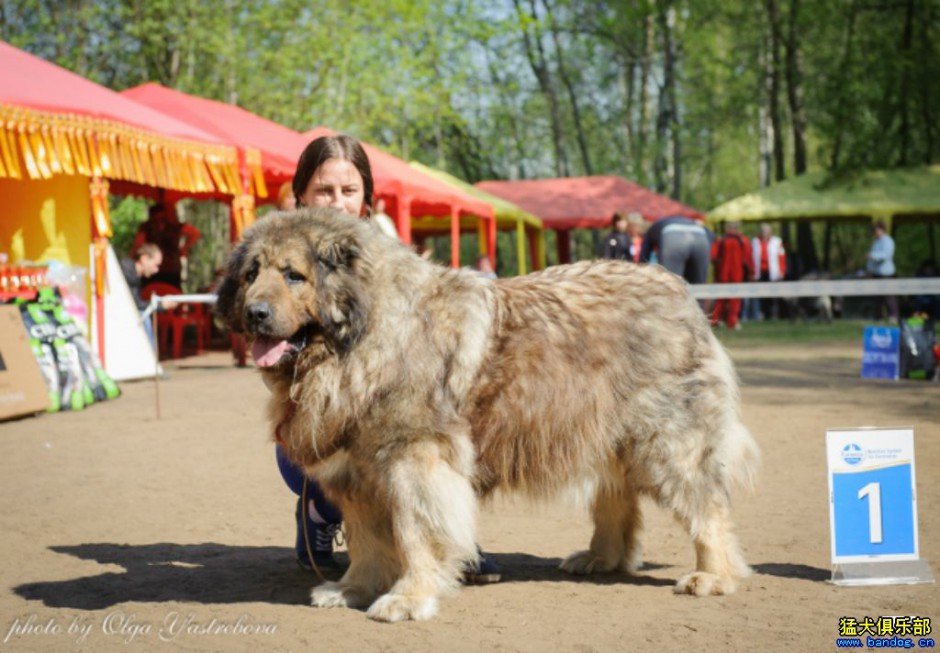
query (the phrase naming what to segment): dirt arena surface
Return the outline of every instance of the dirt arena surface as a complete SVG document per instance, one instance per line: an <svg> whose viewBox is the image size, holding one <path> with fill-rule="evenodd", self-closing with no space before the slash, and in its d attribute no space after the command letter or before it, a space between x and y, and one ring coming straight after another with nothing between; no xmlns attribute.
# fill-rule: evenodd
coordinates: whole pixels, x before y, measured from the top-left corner
<svg viewBox="0 0 940 653"><path fill-rule="evenodd" d="M672 595L672 584L695 562L690 540L665 512L646 503L645 566L638 576L571 577L556 569L563 556L586 546L592 530L586 514L568 506L500 502L483 509L478 540L504 569L503 583L466 589L441 602L439 617L429 622L388 625L369 622L361 611L309 608L307 598L315 579L293 563L294 497L280 479L262 413L267 391L254 369L234 369L227 354L215 353L166 366L170 377L158 385L162 417L156 419L154 382L124 383L124 397L80 413L51 415L0 424L0 650L21 651L556 651L836 651L839 619L905 615L929 617L940 642L940 589L937 585L839 588L829 584L829 526L824 435L827 427L912 425L915 429L921 554L940 577L940 383L859 380L860 347L801 344L769 347L740 346L730 350L742 380L744 418L763 450L764 462L755 494L737 500L735 517L746 558L756 571L733 596L701 599Z"/></svg>

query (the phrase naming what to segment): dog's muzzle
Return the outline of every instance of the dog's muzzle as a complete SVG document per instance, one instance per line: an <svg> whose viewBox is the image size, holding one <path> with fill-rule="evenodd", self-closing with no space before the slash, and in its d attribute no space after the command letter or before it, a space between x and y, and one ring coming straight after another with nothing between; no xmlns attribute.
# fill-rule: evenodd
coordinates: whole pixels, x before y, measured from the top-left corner
<svg viewBox="0 0 940 653"><path fill-rule="evenodd" d="M250 304L246 305L244 312L244 319L247 329L252 332L257 332L269 323L273 315L273 308L269 302L255 302Z"/></svg>

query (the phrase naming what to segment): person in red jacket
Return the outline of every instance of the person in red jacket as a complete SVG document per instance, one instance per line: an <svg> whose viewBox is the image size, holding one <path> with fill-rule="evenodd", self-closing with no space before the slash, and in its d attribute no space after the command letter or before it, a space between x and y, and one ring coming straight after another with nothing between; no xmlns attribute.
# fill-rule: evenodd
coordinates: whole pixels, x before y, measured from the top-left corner
<svg viewBox="0 0 940 653"><path fill-rule="evenodd" d="M740 232L740 222L728 222L725 226L725 235L714 243L712 250L712 260L715 266L714 280L718 283L739 283L751 278L753 262L750 243ZM742 301L737 299L720 299L716 301L711 318L712 326L716 326L723 320L729 329L739 329L739 321Z"/></svg>

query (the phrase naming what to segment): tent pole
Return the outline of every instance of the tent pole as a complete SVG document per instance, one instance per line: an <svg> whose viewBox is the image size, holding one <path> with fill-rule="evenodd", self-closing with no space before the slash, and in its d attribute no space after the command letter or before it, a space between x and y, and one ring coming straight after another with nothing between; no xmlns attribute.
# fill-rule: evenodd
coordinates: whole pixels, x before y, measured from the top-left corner
<svg viewBox="0 0 940 653"><path fill-rule="evenodd" d="M398 196L398 212L397 216L400 237L402 242L406 245L410 245L412 242L410 204L411 199L406 197Z"/></svg>
<svg viewBox="0 0 940 653"><path fill-rule="evenodd" d="M937 260L936 251L935 231L934 226L934 222L928 219L927 226L928 224L928 238L930 246L930 260L936 265Z"/></svg>
<svg viewBox="0 0 940 653"><path fill-rule="evenodd" d="M517 220L516 225L516 244L518 264L518 273L520 276L526 274L526 260L525 249L526 241L524 224L522 220Z"/></svg>
<svg viewBox="0 0 940 653"><path fill-rule="evenodd" d="M557 246L558 260L559 264L567 264L571 262L571 235L570 230L556 230L557 242Z"/></svg>
<svg viewBox="0 0 940 653"><path fill-rule="evenodd" d="M455 269L460 268L460 221L458 209L454 207L451 210L451 267Z"/></svg>
<svg viewBox="0 0 940 653"><path fill-rule="evenodd" d="M154 308L149 319L151 319L152 331L154 338L154 342L150 343L152 346L154 354L154 378L155 400L156 418L158 421L161 417L159 381L159 340L156 304L153 304Z"/></svg>

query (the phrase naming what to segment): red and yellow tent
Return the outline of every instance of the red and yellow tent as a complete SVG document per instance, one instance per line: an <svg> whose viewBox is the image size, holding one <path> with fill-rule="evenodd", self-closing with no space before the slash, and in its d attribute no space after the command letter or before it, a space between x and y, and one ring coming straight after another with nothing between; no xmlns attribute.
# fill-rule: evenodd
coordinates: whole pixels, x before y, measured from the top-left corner
<svg viewBox="0 0 940 653"><path fill-rule="evenodd" d="M21 259L39 261L54 259L64 263L96 269L95 309L100 311L103 293L105 252L111 231L108 208L109 183L166 189L188 195L239 195L241 186L236 149L212 135L139 104L108 89L0 41L0 197L5 217L0 222L0 251L9 252L13 263ZM104 338L104 320L97 320L99 347Z"/></svg>

